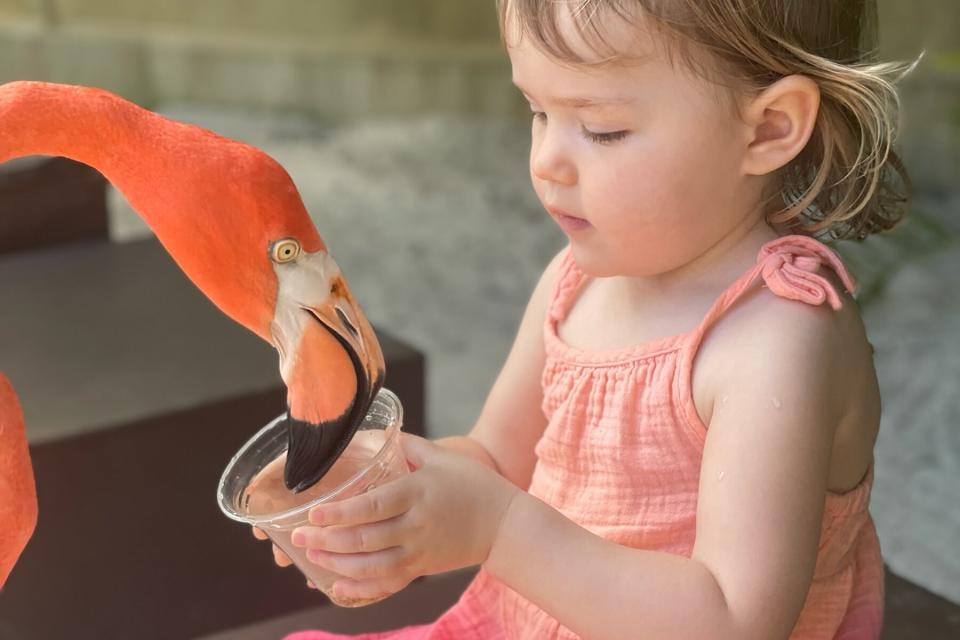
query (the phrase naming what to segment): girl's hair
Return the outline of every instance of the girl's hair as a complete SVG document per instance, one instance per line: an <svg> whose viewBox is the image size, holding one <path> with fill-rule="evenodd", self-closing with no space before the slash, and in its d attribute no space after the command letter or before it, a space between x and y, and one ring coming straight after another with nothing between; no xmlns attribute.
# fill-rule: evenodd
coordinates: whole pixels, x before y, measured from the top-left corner
<svg viewBox="0 0 960 640"><path fill-rule="evenodd" d="M798 157L779 172L779 188L768 206L767 221L793 231L833 239L865 239L869 234L891 229L903 219L912 189L908 174L893 146L897 134L900 104L894 83L916 65L875 62L876 0L497 0L502 33L519 32L547 54L560 61L583 67L630 62L627 52L617 51L610 43L605 28L611 18L634 24L644 19L658 29L672 61L677 54L691 70L741 91L757 91L784 77L798 73L814 80L821 90L821 105L812 138ZM585 43L598 58L585 59L564 36L560 26L572 24L580 44Z"/></svg>

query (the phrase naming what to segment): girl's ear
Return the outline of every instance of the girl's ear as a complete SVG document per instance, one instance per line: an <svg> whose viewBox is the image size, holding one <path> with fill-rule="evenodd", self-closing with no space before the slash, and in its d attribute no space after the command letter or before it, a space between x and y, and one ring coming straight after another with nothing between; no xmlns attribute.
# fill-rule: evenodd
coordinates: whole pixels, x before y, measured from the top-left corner
<svg viewBox="0 0 960 640"><path fill-rule="evenodd" d="M820 93L818 85L812 79L799 75L794 75L783 78L765 89L749 101L743 112L743 118L748 130L749 142L743 165L744 174L758 176L767 175L785 166L800 154L807 144L813 132L820 106Z"/></svg>

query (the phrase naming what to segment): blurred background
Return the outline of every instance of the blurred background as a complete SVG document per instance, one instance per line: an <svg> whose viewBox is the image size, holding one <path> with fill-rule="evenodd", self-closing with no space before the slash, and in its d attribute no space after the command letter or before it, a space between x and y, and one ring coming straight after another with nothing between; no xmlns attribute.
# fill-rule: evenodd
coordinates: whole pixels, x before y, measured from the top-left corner
<svg viewBox="0 0 960 640"><path fill-rule="evenodd" d="M425 357L425 423L430 437L465 433L471 426L509 348L530 291L546 262L565 240L537 204L527 178L528 108L510 83L509 64L500 47L493 0L165 0L0 0L0 82L33 79L103 87L153 110L259 146L289 171L317 225L373 323ZM908 222L889 235L837 246L861 282L860 298L883 387L884 419L878 445L873 510L890 570L946 603L960 603L960 556L954 551L960 536L960 403L956 392L960 382L960 299L956 278L960 263L960 4L955 0L879 0L881 57L907 61L926 51L924 61L902 84L904 128L900 145L916 186L915 204ZM88 395L64 385L54 400L41 379L7 370L15 335L0 335L0 370L7 371L21 395L28 425L44 442L75 436L95 425L114 425L136 419L144 410L173 411L236 392L276 385L276 369L250 372L236 365L229 376L210 376L204 386L136 387L135 371L127 372L130 387L112 392L127 401ZM118 193L108 188L99 235L112 244L138 243L151 234ZM83 234L59 238L55 216L31 248L0 223L0 265L38 251L67 251ZM41 158L0 165L0 208L4 185L15 185L19 175L44 170ZM945 605L939 612L960 626L958 610ZM87 375L96 378L100 356L90 358ZM18 312L0 307L0 316Z"/></svg>

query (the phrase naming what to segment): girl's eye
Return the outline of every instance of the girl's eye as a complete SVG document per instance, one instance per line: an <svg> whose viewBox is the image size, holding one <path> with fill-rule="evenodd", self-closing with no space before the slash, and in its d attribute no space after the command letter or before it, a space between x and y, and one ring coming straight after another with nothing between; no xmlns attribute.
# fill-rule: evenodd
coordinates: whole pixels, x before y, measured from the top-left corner
<svg viewBox="0 0 960 640"><path fill-rule="evenodd" d="M604 132L600 133L591 131L585 127L581 125L581 132L583 137L595 143L603 145L609 145L625 138L631 132L627 130L623 130L612 132ZM547 122L548 117L546 113L542 111L532 110L533 121L543 123Z"/></svg>
<svg viewBox="0 0 960 640"><path fill-rule="evenodd" d="M593 132L583 127L582 132L583 136L589 140L596 143L605 145L614 143L625 138L630 132L626 130L611 132L599 133Z"/></svg>

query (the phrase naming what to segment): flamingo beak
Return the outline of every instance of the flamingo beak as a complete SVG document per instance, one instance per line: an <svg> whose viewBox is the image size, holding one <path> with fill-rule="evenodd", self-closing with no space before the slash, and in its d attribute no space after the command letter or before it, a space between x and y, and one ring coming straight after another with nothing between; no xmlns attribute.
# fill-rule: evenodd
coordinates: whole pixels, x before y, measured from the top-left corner
<svg viewBox="0 0 960 640"><path fill-rule="evenodd" d="M372 328L353 298L343 279L339 277L334 280L329 295L320 303L300 306L300 313L308 317L302 329L298 358L299 364L288 382L288 449L284 472L285 485L292 491L299 492L312 486L323 477L347 446L365 417L373 400L383 383L385 367L381 348Z"/></svg>

